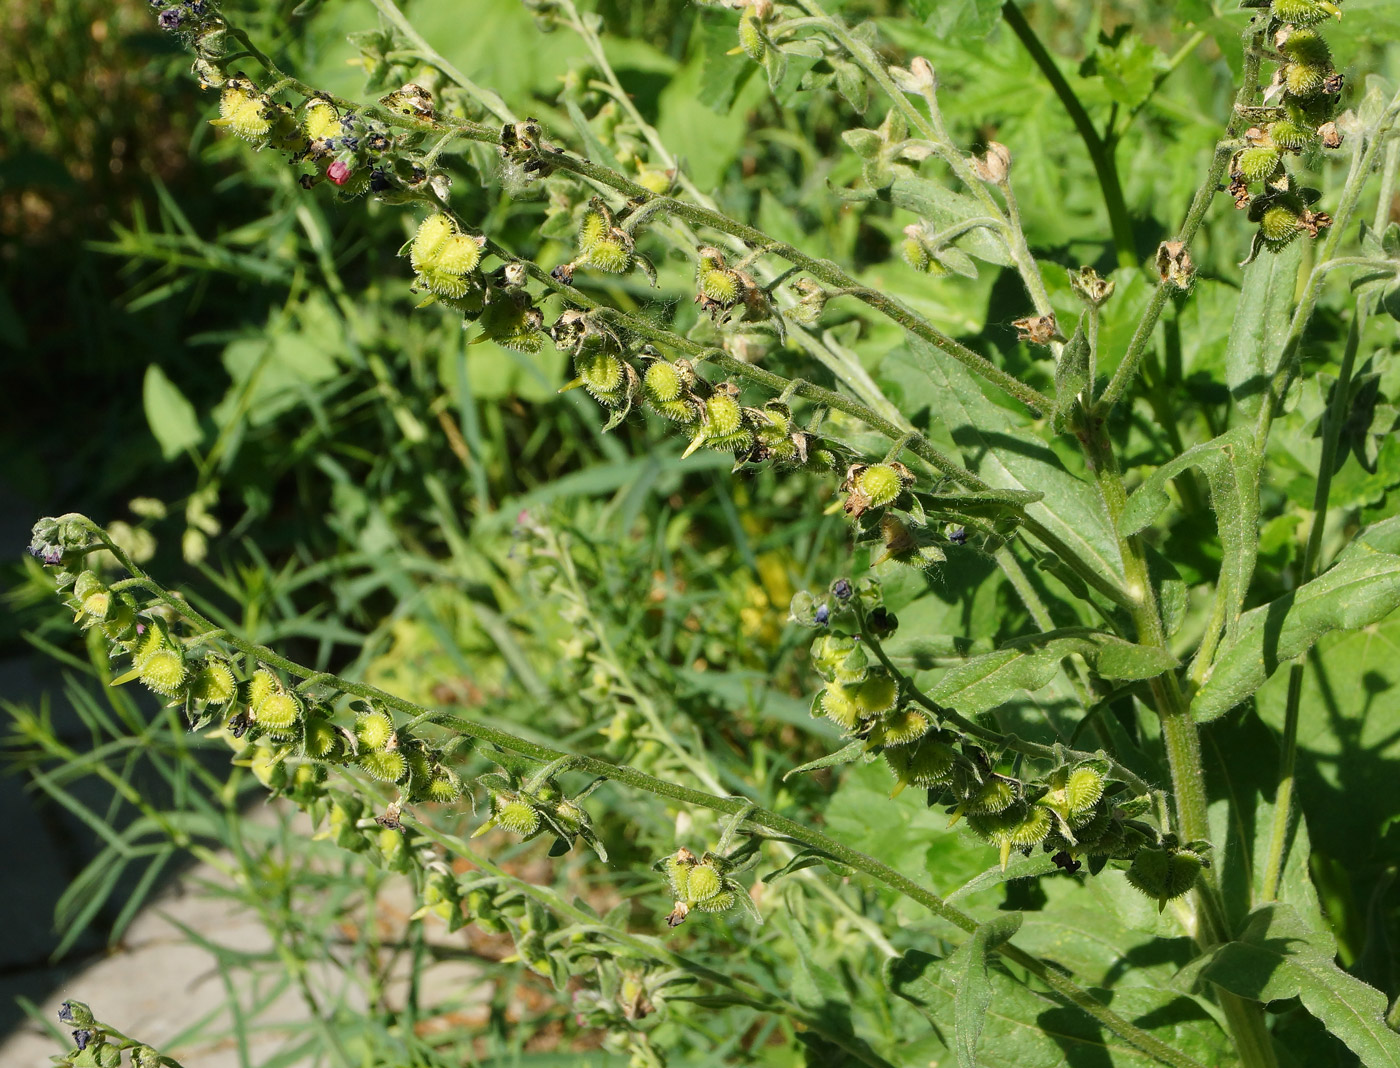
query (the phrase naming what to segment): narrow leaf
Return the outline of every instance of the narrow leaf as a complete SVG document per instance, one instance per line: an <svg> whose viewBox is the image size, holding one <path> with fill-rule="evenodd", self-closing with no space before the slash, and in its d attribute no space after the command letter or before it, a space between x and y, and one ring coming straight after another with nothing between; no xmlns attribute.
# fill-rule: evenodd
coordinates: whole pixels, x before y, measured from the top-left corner
<svg viewBox="0 0 1400 1068"><path fill-rule="evenodd" d="M992 998L992 987L988 969L988 956L1012 938L1021 925L1022 915L1019 911L1001 915L978 926L971 936L949 959L952 980L956 988L954 1003L954 1044L960 1068L977 1068L976 1048Z"/></svg>
<svg viewBox="0 0 1400 1068"><path fill-rule="evenodd" d="M838 750L792 769L783 776L784 781L795 775L820 769L848 764L860 759L866 750L866 742L862 740L857 740Z"/></svg>
<svg viewBox="0 0 1400 1068"><path fill-rule="evenodd" d="M1226 379L1240 414L1252 423L1266 395L1269 381L1281 352L1291 316L1295 286L1304 242L1298 241L1281 251L1258 256L1245 269L1234 321L1226 348Z"/></svg>

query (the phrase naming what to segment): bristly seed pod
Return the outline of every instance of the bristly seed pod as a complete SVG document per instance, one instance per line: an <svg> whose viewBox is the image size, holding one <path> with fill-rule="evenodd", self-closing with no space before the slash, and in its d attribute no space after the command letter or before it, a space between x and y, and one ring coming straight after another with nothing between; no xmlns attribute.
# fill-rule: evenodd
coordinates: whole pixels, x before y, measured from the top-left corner
<svg viewBox="0 0 1400 1068"><path fill-rule="evenodd" d="M1126 875L1130 885L1159 902L1159 912L1163 910L1167 901L1183 895L1192 888L1203 866L1202 858L1192 850L1175 850L1162 847L1144 847L1138 850Z"/></svg>
<svg viewBox="0 0 1400 1068"><path fill-rule="evenodd" d="M755 62L762 62L765 56L767 48L759 21L749 8L740 18L738 33L740 45L744 52Z"/></svg>
<svg viewBox="0 0 1400 1068"><path fill-rule="evenodd" d="M182 648L176 643L153 651L143 659L139 671L139 676L143 684L159 695L173 698L181 693L188 672Z"/></svg>
<svg viewBox="0 0 1400 1068"><path fill-rule="evenodd" d="M373 709L362 713L358 718L354 726L354 734L362 750L380 750L386 748L394 737L393 721L387 713L377 709Z"/></svg>
<svg viewBox="0 0 1400 1068"><path fill-rule="evenodd" d="M1241 174L1248 182L1262 182L1278 169L1281 159L1279 151L1274 147L1259 146L1245 149L1240 153L1235 162L1235 172Z"/></svg>
<svg viewBox="0 0 1400 1068"><path fill-rule="evenodd" d="M237 692L237 681L231 666L221 658L209 657L192 677L187 693L192 699L212 705L222 705L233 699Z"/></svg>
<svg viewBox="0 0 1400 1068"><path fill-rule="evenodd" d="M409 770L407 758L396 749L392 750L372 750L362 753L358 760L359 766L374 779L386 783L396 783L405 778Z"/></svg>
<svg viewBox="0 0 1400 1068"><path fill-rule="evenodd" d="M497 803L493 815L497 824L507 830L524 837L528 837L534 834L540 826L541 818L537 810L527 802L519 798L502 794L496 799Z"/></svg>
<svg viewBox="0 0 1400 1068"><path fill-rule="evenodd" d="M220 98L220 119L210 121L212 125L228 127L235 135L251 142L264 141L271 131L270 102L245 78L228 79Z"/></svg>
<svg viewBox="0 0 1400 1068"><path fill-rule="evenodd" d="M256 709L253 716L257 725L273 735L286 735L293 732L303 713L302 705L296 694L280 690L266 697Z"/></svg>
<svg viewBox="0 0 1400 1068"><path fill-rule="evenodd" d="M941 737L926 736L913 745L886 747L881 753L897 780L897 784L891 796L895 796L910 784L923 788L932 788L948 783L957 759L957 752Z"/></svg>

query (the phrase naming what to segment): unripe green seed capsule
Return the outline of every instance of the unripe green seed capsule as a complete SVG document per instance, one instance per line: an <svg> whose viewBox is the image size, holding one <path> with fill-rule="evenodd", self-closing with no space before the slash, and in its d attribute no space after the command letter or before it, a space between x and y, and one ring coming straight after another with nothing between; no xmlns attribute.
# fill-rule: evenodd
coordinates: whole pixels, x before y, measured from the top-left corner
<svg viewBox="0 0 1400 1068"><path fill-rule="evenodd" d="M1257 146L1246 149L1240 153L1237 163L1238 171L1250 182L1260 182L1272 175L1278 167L1281 158L1278 150L1271 147Z"/></svg>
<svg viewBox="0 0 1400 1068"><path fill-rule="evenodd" d="M703 862L693 866L689 874L688 887L689 899L696 903L700 903L715 897L723 888L722 877L713 865Z"/></svg>
<svg viewBox="0 0 1400 1068"><path fill-rule="evenodd" d="M1323 37L1313 29L1295 29L1280 46L1280 52L1296 63L1313 67L1330 67L1332 58L1329 47Z"/></svg>
<svg viewBox="0 0 1400 1068"><path fill-rule="evenodd" d="M690 871L695 867L693 856L689 851L684 851L683 855L674 855L666 858L665 871L674 898L678 900L690 900L689 879Z"/></svg>
<svg viewBox="0 0 1400 1068"><path fill-rule="evenodd" d="M1315 65L1293 62L1285 68L1284 83L1288 93L1294 97L1307 98L1315 95L1321 91L1331 70L1329 65Z"/></svg>
<svg viewBox="0 0 1400 1068"><path fill-rule="evenodd" d="M140 671L140 678L143 684L156 693L166 697L174 697L180 693L187 676L187 669L183 654L178 647L167 647L155 651L143 661Z"/></svg>
<svg viewBox="0 0 1400 1068"><path fill-rule="evenodd" d="M1168 900L1184 895L1193 887L1202 867L1201 858L1190 851L1174 852L1159 848L1145 847L1139 850L1126 874L1129 883L1143 893L1158 900L1160 911Z"/></svg>
<svg viewBox="0 0 1400 1068"><path fill-rule="evenodd" d="M1285 205L1276 205L1267 209L1261 217L1260 226L1264 239L1271 249L1278 250L1298 236L1300 216L1292 207Z"/></svg>
<svg viewBox="0 0 1400 1068"><path fill-rule="evenodd" d="M862 719L887 711L894 707L898 694L898 688L895 678L885 674L871 674L854 689L854 699Z"/></svg>
<svg viewBox="0 0 1400 1068"><path fill-rule="evenodd" d="M617 393L625 383L625 370L622 360L615 355L604 353L589 357L581 357L576 360L576 369L586 388L591 394L609 396Z"/></svg>
<svg viewBox="0 0 1400 1068"><path fill-rule="evenodd" d="M830 683L820 696L820 705L824 715L846 731L852 731L860 724L861 712L852 693L839 683Z"/></svg>
<svg viewBox="0 0 1400 1068"><path fill-rule="evenodd" d="M301 717L302 711L301 703L294 694L286 692L278 692L268 696L259 706L254 714L255 720L259 726L273 734L283 735L292 731Z"/></svg>
<svg viewBox="0 0 1400 1068"><path fill-rule="evenodd" d="M725 308L731 307L739 300L739 280L735 274L722 266L707 266L703 260L697 278L699 291L708 300Z"/></svg>
<svg viewBox="0 0 1400 1068"><path fill-rule="evenodd" d="M677 401L683 388L680 375L674 366L662 361L654 361L649 365L643 378L643 389L647 400L654 404L666 404Z"/></svg>
<svg viewBox="0 0 1400 1068"><path fill-rule="evenodd" d="M495 818L498 825L523 837L527 837L537 832L540 822L540 815L531 805L519 799L507 800L496 809Z"/></svg>
<svg viewBox="0 0 1400 1068"><path fill-rule="evenodd" d="M1274 122L1268 128L1269 138L1281 149L1292 151L1299 151L1308 145L1314 138L1314 131L1310 128L1287 119Z"/></svg>
<svg viewBox="0 0 1400 1068"><path fill-rule="evenodd" d="M438 767L428 782L425 792L428 799L433 802L445 804L453 803L461 798L463 791L463 785L459 776L453 770Z"/></svg>
<svg viewBox="0 0 1400 1068"><path fill-rule="evenodd" d="M378 781L388 783L398 782L405 778L408 772L408 762L402 753L396 750L372 750L361 754L358 762L361 769Z"/></svg>
<svg viewBox="0 0 1400 1068"><path fill-rule="evenodd" d="M629 243L612 233L592 246L587 255L589 264L608 273L625 273L633 267L633 251Z"/></svg>
<svg viewBox="0 0 1400 1068"><path fill-rule="evenodd" d="M424 219L416 231L410 250L410 263L415 271L421 272L436 264L438 253L449 238L456 234L456 229L451 219L446 214L438 213Z"/></svg>
<svg viewBox="0 0 1400 1068"><path fill-rule="evenodd" d="M882 755L901 784L912 784L919 787L930 788L947 782L956 760L956 751L945 742L935 739L923 738L915 745L886 748Z"/></svg>
<svg viewBox="0 0 1400 1068"><path fill-rule="evenodd" d="M248 703L255 715L266 700L272 695L281 691L281 682L275 674L264 668L258 668L250 679L248 687Z"/></svg>
<svg viewBox="0 0 1400 1068"><path fill-rule="evenodd" d="M436 266L439 270L454 274L464 275L472 271L479 265L482 255L482 243L476 238L462 234L455 234L446 240L438 251Z"/></svg>
<svg viewBox="0 0 1400 1068"><path fill-rule="evenodd" d="M231 700L237 692L237 681L231 667L224 661L210 659L192 677L189 688L189 695L194 699L214 705L221 705Z"/></svg>
<svg viewBox="0 0 1400 1068"><path fill-rule="evenodd" d="M696 901L693 907L699 911L709 913L717 913L727 911L735 906L737 900L733 891L725 890L703 901Z"/></svg>
<svg viewBox="0 0 1400 1068"><path fill-rule="evenodd" d="M303 123L303 129L309 139L319 141L339 137L344 132L336 108L325 100L316 100L307 109Z"/></svg>
<svg viewBox="0 0 1400 1068"><path fill-rule="evenodd" d="M1310 26L1324 21L1340 13L1338 8L1333 4L1322 0L1274 0L1272 7L1272 15L1279 21L1297 26Z"/></svg>
<svg viewBox="0 0 1400 1068"><path fill-rule="evenodd" d="M1010 782L999 776L993 776L962 804L961 810L970 815L981 815L997 813L1006 810L1015 800L1015 792Z"/></svg>
<svg viewBox="0 0 1400 1068"><path fill-rule="evenodd" d="M881 740L885 746L906 746L924 736L931 727L931 721L922 713L913 709L906 709L889 714L881 724Z"/></svg>
<svg viewBox="0 0 1400 1068"><path fill-rule="evenodd" d="M1065 786L1065 798L1067 807L1072 818L1093 808L1102 796L1104 791L1104 778L1095 769L1081 766L1070 773Z"/></svg>
<svg viewBox="0 0 1400 1068"><path fill-rule="evenodd" d="M128 641L134 636L136 623L136 608L131 602L123 598L117 598L109 609L105 620L101 625L103 631L110 640L117 641Z"/></svg>
<svg viewBox="0 0 1400 1068"><path fill-rule="evenodd" d="M738 33L740 45L749 58L757 62L762 62L766 53L766 45L757 21L752 15L746 13L740 20Z"/></svg>
<svg viewBox="0 0 1400 1068"><path fill-rule="evenodd" d="M264 140L271 130L272 124L269 114L268 102L262 95L254 91L248 83L241 81L232 81L225 87L220 99L220 120L214 120L214 124L228 127L234 134L246 140L257 141Z"/></svg>
<svg viewBox="0 0 1400 1068"><path fill-rule="evenodd" d="M856 478L856 488L869 499L871 507L879 507L893 502L902 490L904 483L898 471L892 466L885 464L873 464L864 468Z"/></svg>
<svg viewBox="0 0 1400 1068"><path fill-rule="evenodd" d="M356 721L354 730L358 743L363 749L376 750L384 748L394 734L393 722L389 715L380 710L372 710L361 715Z"/></svg>
<svg viewBox="0 0 1400 1068"><path fill-rule="evenodd" d="M603 213L595 209L591 208L584 213L581 221L578 236L578 247L581 254L587 254L601 241L607 236L611 227L611 223Z"/></svg>
<svg viewBox="0 0 1400 1068"><path fill-rule="evenodd" d="M316 717L307 720L304 731L305 751L308 756L320 760L333 760L339 758L343 751L344 741L339 731L327 719Z"/></svg>
<svg viewBox="0 0 1400 1068"><path fill-rule="evenodd" d="M717 438L726 438L733 435L741 429L742 421L742 410L737 400L725 393L717 393L706 400L707 429L711 436Z"/></svg>
<svg viewBox="0 0 1400 1068"><path fill-rule="evenodd" d="M907 264L918 271L928 273L935 264L924 243L915 238L907 236L901 245L901 254Z"/></svg>

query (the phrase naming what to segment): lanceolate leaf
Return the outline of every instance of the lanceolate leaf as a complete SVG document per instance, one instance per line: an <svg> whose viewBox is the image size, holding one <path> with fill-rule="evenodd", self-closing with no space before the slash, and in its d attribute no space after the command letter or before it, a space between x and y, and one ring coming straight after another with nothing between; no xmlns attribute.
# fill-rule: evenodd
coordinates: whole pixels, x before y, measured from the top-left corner
<svg viewBox="0 0 1400 1068"><path fill-rule="evenodd" d="M1254 911L1240 939L1218 947L1202 973L1206 979L1239 996L1266 1002L1298 997L1306 1009L1352 1050L1367 1068L1400 1068L1400 1036L1386 1025L1387 998L1381 992L1338 968L1334 960L1336 950L1331 938L1307 926L1291 905L1273 904Z"/></svg>
<svg viewBox="0 0 1400 1068"><path fill-rule="evenodd" d="M992 998L992 987L988 967L988 956L1014 936L1022 921L1021 912L1010 912L981 924L972 935L948 960L950 975L956 988L954 1003L954 1045L960 1068L977 1068L976 1048Z"/></svg>
<svg viewBox="0 0 1400 1068"><path fill-rule="evenodd" d="M927 407L933 423L943 423L968 465L993 487L1042 493L1042 500L1027 505L1025 511L1090 568L1115 587L1123 584L1121 558L1102 503L1092 485L1069 473L1048 445L1016 421L1011 413L990 401L967 370L917 337L909 337L909 350L890 355L881 369L905 386L907 409L913 413Z"/></svg>
<svg viewBox="0 0 1400 1068"><path fill-rule="evenodd" d="M1161 1068L1158 1061L1106 1031L1082 1011L1025 987L995 966L986 970L991 993L978 1048L978 1063L985 1068L1061 1068L1065 1065L1101 1065L1105 1068ZM1113 990L1112 1008L1203 1066L1234 1063L1228 1041L1206 1009L1192 998L1162 988L1124 987ZM912 1002L945 1036L948 1020L956 1018L957 987L953 972L954 959L940 960L916 949L886 964L886 980L894 993Z"/></svg>
<svg viewBox="0 0 1400 1068"><path fill-rule="evenodd" d="M1150 678L1176 666L1176 660L1164 649L1136 645L1109 634L1084 628L1067 628L1013 640L994 652L972 658L944 673L930 693L932 698L965 714L975 714L993 709L1016 696L1022 690L1035 691L1052 681L1064 656L1079 654L1103 677L1132 680Z"/></svg>
<svg viewBox="0 0 1400 1068"><path fill-rule="evenodd" d="M1205 683L1192 702L1192 714L1202 723L1219 717L1249 697L1283 663L1304 655L1320 637L1333 630L1351 630L1377 622L1400 605L1400 556L1370 551L1347 556L1323 575L1269 604L1245 613L1234 637L1221 651Z"/></svg>
<svg viewBox="0 0 1400 1068"><path fill-rule="evenodd" d="M1252 578L1257 551L1259 457L1250 427L1240 427L1192 448L1156 470L1128 500L1121 519L1123 534L1134 534L1148 526L1171 503L1166 491L1167 483L1192 467L1200 469L1207 479L1221 539L1223 555L1220 569L1218 596L1225 598L1228 628L1234 629Z"/></svg>
<svg viewBox="0 0 1400 1068"><path fill-rule="evenodd" d="M1250 421L1259 411L1267 392L1269 380L1280 357L1292 312L1295 286L1304 242L1298 241L1281 251L1258 256L1244 270L1240 296L1226 351L1226 379L1238 411Z"/></svg>

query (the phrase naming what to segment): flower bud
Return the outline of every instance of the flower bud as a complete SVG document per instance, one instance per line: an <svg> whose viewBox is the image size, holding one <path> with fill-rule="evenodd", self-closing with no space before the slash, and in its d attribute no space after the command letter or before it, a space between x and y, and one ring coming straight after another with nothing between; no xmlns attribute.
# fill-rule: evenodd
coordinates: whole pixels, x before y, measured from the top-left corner
<svg viewBox="0 0 1400 1068"><path fill-rule="evenodd" d="M96 1027L95 1018L87 1004L69 998L62 1003L57 1014L58 1021L76 1028L90 1030Z"/></svg>
<svg viewBox="0 0 1400 1068"><path fill-rule="evenodd" d="M978 178L991 184L1001 184L1007 180L1011 163L1011 155L1006 146L993 141L988 143L984 155L971 158L971 165Z"/></svg>

